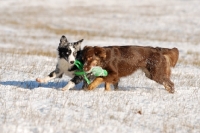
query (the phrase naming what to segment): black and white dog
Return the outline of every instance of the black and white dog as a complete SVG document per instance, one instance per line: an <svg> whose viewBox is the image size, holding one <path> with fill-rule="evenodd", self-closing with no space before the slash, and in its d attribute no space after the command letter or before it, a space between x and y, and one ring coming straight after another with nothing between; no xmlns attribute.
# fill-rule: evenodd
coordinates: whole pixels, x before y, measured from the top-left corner
<svg viewBox="0 0 200 133"><path fill-rule="evenodd" d="M75 87L74 86L82 81L84 81L83 83L83 89L87 87L87 83L83 80L83 77L81 76L75 76L73 72L79 69L74 65L75 60L77 60L81 61L82 59L81 42L82 44L83 39L76 42L68 42L67 38L64 36L62 36L60 40L60 41L57 51L58 49L58 61L56 67L56 69L50 73L47 77L43 78L37 78L36 81L41 83L45 83L52 79L57 78L61 78L63 74L65 74L70 77L72 77L72 78L64 88L62 88L63 91L68 90L71 88Z"/></svg>

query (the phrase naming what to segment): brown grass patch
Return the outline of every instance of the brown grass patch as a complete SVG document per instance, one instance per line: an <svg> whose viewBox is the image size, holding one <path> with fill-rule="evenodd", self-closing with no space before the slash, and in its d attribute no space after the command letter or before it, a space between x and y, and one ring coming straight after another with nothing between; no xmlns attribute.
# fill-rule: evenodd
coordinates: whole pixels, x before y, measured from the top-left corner
<svg viewBox="0 0 200 133"><path fill-rule="evenodd" d="M53 26L40 23L36 23L38 24L31 24L27 25L27 28L41 29L51 33L53 33L57 35L62 35L67 33L69 35L84 37L86 39L92 39L96 37L100 38L104 38L108 37L115 38L134 39L148 40L166 42L190 42L194 44L198 44L200 41L200 37L199 39L200 34L198 34L194 35L191 39L189 36L191 35L184 35L188 37L182 38L183 34L178 34L174 32L170 31L144 31L136 32L123 30L118 27L114 27L109 30L109 31L106 30L104 31L100 29L99 31L98 28L94 31L86 30L79 30L71 28L61 28L53 27ZM118 35L114 32L116 31L118 30L120 31Z"/></svg>
<svg viewBox="0 0 200 133"><path fill-rule="evenodd" d="M1 48L0 51L2 53L18 54L23 55L33 55L42 56L53 57L57 57L57 56L56 52L51 50L37 49L22 49L8 48L10 49L6 48Z"/></svg>
<svg viewBox="0 0 200 133"><path fill-rule="evenodd" d="M180 58L178 62L178 63L182 63L187 65L191 65L198 66L199 68L200 64L200 53L198 52L188 51L186 54L186 56L190 57L192 59L184 58Z"/></svg>
<svg viewBox="0 0 200 133"><path fill-rule="evenodd" d="M53 33L57 35L67 34L74 36L80 36L86 39L111 37L116 38L148 40L156 41L179 42L189 42L193 44L200 44L200 32L189 33L187 32L177 32L170 28L168 29L158 29L152 30L146 27L145 30L137 31L130 26L130 29L123 29L123 25L121 26L115 23L111 18L116 19L119 24L123 19L129 21L131 16L144 16L152 20L152 24L153 23L158 21L151 17L154 16L163 16L173 13L168 7L161 7L153 5L147 5L143 6L136 6L132 9L127 10L127 8L117 8L109 7L105 7L103 11L101 7L87 6L88 7L82 6L77 6L67 7L59 12L58 13L57 9L48 10L50 9L43 6L31 7L23 7L23 10L16 10L15 14L19 19L15 19L12 12L4 12L1 17L2 21L0 23L1 25L5 25L22 29L31 30L29 29L40 30L44 30L49 33ZM77 16L81 18L82 17L84 21L82 21L79 23L74 23L66 21L60 22L54 21L56 22L50 21L53 19L61 19L68 16L69 16L70 20L72 16ZM95 17L95 23L89 22L84 20L91 17ZM194 25L186 21L181 21L181 26L184 24L190 25ZM106 18L108 21L108 26L102 24ZM122 17L122 19L117 18L119 17L112 17L119 13ZM73 27L82 27L81 30ZM57 14L52 14L53 10L56 10L55 13ZM67 28L64 26L66 25L70 26ZM121 24L125 24L123 20ZM44 21L41 19L44 18Z"/></svg>

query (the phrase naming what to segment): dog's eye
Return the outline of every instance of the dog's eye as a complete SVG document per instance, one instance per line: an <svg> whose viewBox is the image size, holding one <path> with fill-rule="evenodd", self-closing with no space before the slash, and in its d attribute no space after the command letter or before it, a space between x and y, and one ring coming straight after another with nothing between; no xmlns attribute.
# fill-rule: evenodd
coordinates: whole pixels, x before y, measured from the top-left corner
<svg viewBox="0 0 200 133"><path fill-rule="evenodd" d="M71 54L71 50L69 49L68 49L64 52L66 52L66 55L70 55Z"/></svg>

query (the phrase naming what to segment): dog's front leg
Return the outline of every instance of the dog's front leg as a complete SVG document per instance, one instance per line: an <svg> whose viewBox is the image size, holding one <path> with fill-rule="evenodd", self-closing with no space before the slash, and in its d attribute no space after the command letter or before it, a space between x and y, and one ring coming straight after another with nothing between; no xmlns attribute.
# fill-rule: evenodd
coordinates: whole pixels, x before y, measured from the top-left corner
<svg viewBox="0 0 200 133"><path fill-rule="evenodd" d="M105 85L105 89L106 91L110 91L111 90L110 87L110 83L106 82Z"/></svg>
<svg viewBox="0 0 200 133"><path fill-rule="evenodd" d="M112 89L110 87L111 83L107 82L105 82L105 89L106 91L110 91ZM118 90L118 85L119 81L115 82L117 83L112 83L114 87L114 90Z"/></svg>
<svg viewBox="0 0 200 133"><path fill-rule="evenodd" d="M76 77L72 78L64 88L62 88L62 91L64 91L68 90L72 88L74 88L75 85L79 83L83 80L82 76L74 76Z"/></svg>
<svg viewBox="0 0 200 133"><path fill-rule="evenodd" d="M104 78L104 81L108 81L106 82L105 83L105 90L107 91L111 90L110 87L111 82L114 86L115 91L117 88L118 90L118 84L119 80L117 72L110 72L109 75Z"/></svg>
<svg viewBox="0 0 200 133"><path fill-rule="evenodd" d="M118 83L119 85L119 80L118 82L113 84L114 88L114 90L119 90Z"/></svg>
<svg viewBox="0 0 200 133"><path fill-rule="evenodd" d="M91 73L90 73L86 75L89 80L90 81L92 81L97 77L95 76ZM83 90L87 90L88 86L88 84L84 78L83 80L83 84L82 88Z"/></svg>
<svg viewBox="0 0 200 133"><path fill-rule="evenodd" d="M104 79L102 77L98 77L88 86L88 90L93 90L94 89L100 84L104 82Z"/></svg>
<svg viewBox="0 0 200 133"><path fill-rule="evenodd" d="M69 89L74 88L75 84L74 82L70 81L69 81L65 87L60 90L64 91L69 90Z"/></svg>
<svg viewBox="0 0 200 133"><path fill-rule="evenodd" d="M59 68L57 68L53 71L49 74L49 75L44 78L36 78L36 81L40 83L46 83L51 80L55 78L61 78L63 74L63 72L61 72Z"/></svg>

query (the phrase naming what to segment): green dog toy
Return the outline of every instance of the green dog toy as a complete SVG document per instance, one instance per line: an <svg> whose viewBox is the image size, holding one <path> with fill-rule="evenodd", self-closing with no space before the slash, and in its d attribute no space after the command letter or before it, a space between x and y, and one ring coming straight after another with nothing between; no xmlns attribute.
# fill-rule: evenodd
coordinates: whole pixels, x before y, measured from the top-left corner
<svg viewBox="0 0 200 133"><path fill-rule="evenodd" d="M108 74L108 73L105 69L101 69L103 68L99 66L96 66L92 67L89 71L85 72L88 73L92 72L94 74L92 75L99 76L107 76Z"/></svg>
<svg viewBox="0 0 200 133"><path fill-rule="evenodd" d="M89 71L85 72L83 69L83 65L80 61L76 60L75 63L75 64L79 70L80 71L76 71L75 74L75 75L80 76L84 76L82 77L86 80L87 84L90 84L90 80L88 79L86 75L89 73L91 73L95 76L107 76L108 74L108 72L104 69L101 68L103 67L96 66L92 67Z"/></svg>

